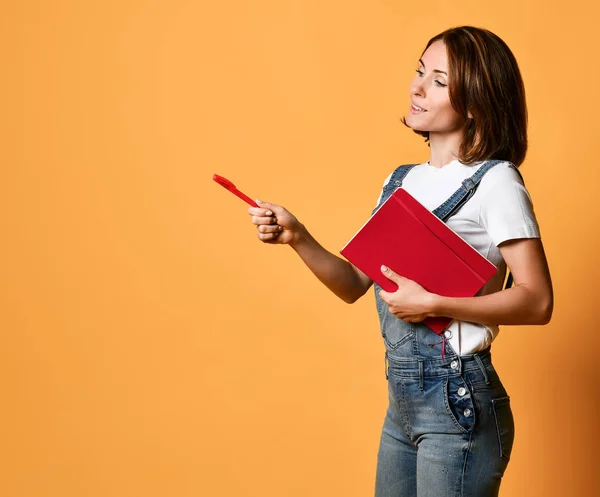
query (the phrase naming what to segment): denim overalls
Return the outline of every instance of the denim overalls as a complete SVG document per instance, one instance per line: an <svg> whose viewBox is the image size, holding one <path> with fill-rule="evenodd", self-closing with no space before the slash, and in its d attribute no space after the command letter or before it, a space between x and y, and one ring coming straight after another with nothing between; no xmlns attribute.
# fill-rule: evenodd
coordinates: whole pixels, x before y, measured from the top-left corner
<svg viewBox="0 0 600 497"><path fill-rule="evenodd" d="M388 305L379 297L380 285L374 284L376 304L386 351L386 378L388 382L389 405L383 425L378 456L375 490L375 497L497 497L501 480L509 460L514 438L514 425L509 397L491 362L491 346L477 353L459 356L446 341L422 323L406 323L389 312ZM501 161L494 160L484 164L445 202L433 212L444 221L454 213L471 197L484 174ZM414 165L405 165L396 169L383 191L380 203L373 212L402 184L402 180ZM441 345L446 345L446 353L442 359Z"/></svg>

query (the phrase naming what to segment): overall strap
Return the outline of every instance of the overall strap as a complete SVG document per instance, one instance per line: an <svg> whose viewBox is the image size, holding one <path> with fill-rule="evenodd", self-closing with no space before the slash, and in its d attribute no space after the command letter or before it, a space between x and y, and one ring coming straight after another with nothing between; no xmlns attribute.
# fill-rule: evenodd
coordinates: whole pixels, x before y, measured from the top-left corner
<svg viewBox="0 0 600 497"><path fill-rule="evenodd" d="M524 184L524 180L518 168L511 162L503 160L491 160L485 162L471 177L464 180L458 190L451 195L452 196L432 212L444 222L472 197L478 187L481 180L486 173L495 166L501 163L506 162L517 171ZM504 289L510 288L513 283L512 273L510 271Z"/></svg>
<svg viewBox="0 0 600 497"><path fill-rule="evenodd" d="M403 180L410 170L418 164L405 164L397 167L392 174L388 182L384 185L381 196L381 199L379 203L372 212L373 215L389 197L394 191L402 185Z"/></svg>
<svg viewBox="0 0 600 497"><path fill-rule="evenodd" d="M470 177L464 180L459 188L443 203L432 212L444 222L461 207L467 201L468 201L475 192L481 180L486 173L495 166L506 161L498 160L490 160L485 163Z"/></svg>
<svg viewBox="0 0 600 497"><path fill-rule="evenodd" d="M401 186L404 178L412 168L418 164L407 164L398 167L392 174L388 184L391 188L395 189Z"/></svg>

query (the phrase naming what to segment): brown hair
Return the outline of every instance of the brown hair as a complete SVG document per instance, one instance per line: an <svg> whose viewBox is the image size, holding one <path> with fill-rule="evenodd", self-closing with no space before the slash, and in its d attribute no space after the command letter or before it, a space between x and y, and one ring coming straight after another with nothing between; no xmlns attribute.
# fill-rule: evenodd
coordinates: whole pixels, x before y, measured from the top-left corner
<svg viewBox="0 0 600 497"><path fill-rule="evenodd" d="M430 39L423 53L435 42L441 40L446 46L449 68L449 96L452 107L467 123L458 155L460 161L467 164L488 159L501 159L510 161L518 167L523 161L527 151L527 112L524 86L517 62L513 54L504 41L488 30L469 26L462 26L449 29ZM425 138L429 142L429 132L412 130ZM472 119L467 117L470 111ZM403 117L402 122L407 125Z"/></svg>

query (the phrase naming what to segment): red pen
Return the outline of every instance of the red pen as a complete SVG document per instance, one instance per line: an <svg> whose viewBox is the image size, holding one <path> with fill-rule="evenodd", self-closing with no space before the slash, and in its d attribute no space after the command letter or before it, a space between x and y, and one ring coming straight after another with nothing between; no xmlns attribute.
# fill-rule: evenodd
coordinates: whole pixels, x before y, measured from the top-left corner
<svg viewBox="0 0 600 497"><path fill-rule="evenodd" d="M213 176L213 180L249 204L254 207L261 207L257 203L239 190L235 186L231 181L221 176L214 174Z"/></svg>

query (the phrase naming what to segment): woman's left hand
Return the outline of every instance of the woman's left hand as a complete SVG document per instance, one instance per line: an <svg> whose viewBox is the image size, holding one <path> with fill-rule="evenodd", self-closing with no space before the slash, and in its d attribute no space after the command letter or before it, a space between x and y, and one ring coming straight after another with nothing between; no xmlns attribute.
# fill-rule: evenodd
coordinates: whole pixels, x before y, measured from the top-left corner
<svg viewBox="0 0 600 497"><path fill-rule="evenodd" d="M435 294L429 292L416 282L407 278L401 276L388 267L385 271L382 266L382 274L394 282L398 285L398 289L393 293L382 290L379 291L379 296L389 305L389 312L406 322L422 322L426 317L433 316L433 303Z"/></svg>

